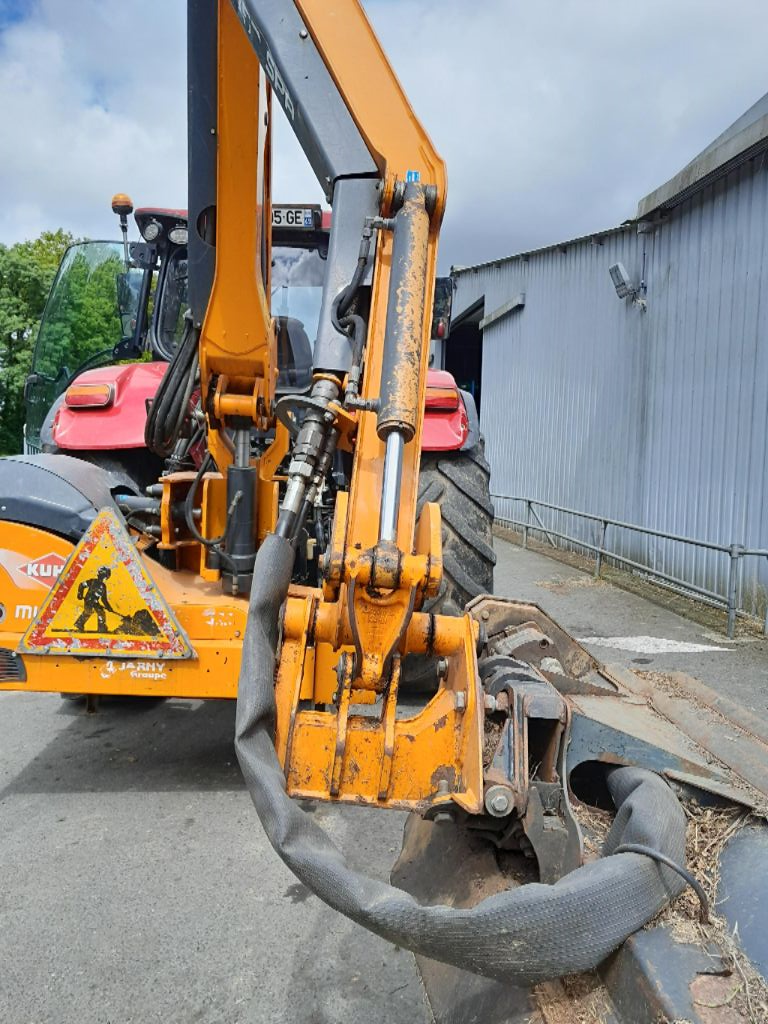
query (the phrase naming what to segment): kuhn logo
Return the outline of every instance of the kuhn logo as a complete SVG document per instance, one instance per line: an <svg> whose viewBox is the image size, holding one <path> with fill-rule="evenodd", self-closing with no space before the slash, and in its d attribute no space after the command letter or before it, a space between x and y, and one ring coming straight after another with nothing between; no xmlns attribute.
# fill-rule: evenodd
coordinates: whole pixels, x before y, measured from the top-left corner
<svg viewBox="0 0 768 1024"><path fill-rule="evenodd" d="M23 574L46 588L50 589L60 574L66 562L65 558L55 553L49 553L25 564L19 568Z"/></svg>

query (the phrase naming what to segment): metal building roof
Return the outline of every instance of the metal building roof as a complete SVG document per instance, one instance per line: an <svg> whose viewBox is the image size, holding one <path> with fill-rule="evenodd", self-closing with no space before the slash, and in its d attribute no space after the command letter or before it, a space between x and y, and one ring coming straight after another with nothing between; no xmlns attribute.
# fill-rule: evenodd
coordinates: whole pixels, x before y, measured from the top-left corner
<svg viewBox="0 0 768 1024"><path fill-rule="evenodd" d="M601 244L604 239L623 233L633 228L636 222L632 220L627 220L620 225L562 241L538 248L517 253L511 255L480 263L467 266L456 265L451 267L451 273L454 277L463 274L500 266L515 260L527 261L531 257L538 256L553 251L565 252L568 247L583 243Z"/></svg>
<svg viewBox="0 0 768 1024"><path fill-rule="evenodd" d="M670 210L761 152L768 149L768 92L761 98L676 175L640 201L635 219L627 220L618 226L526 251L468 266L453 266L450 273L454 276L500 266L515 260L524 260L556 250L564 251L570 246L591 241L598 242L634 228L638 221L651 219L661 211Z"/></svg>
<svg viewBox="0 0 768 1024"><path fill-rule="evenodd" d="M768 93L751 107L676 175L644 198L638 204L637 219L646 219L660 212L671 209L745 162L768 148Z"/></svg>

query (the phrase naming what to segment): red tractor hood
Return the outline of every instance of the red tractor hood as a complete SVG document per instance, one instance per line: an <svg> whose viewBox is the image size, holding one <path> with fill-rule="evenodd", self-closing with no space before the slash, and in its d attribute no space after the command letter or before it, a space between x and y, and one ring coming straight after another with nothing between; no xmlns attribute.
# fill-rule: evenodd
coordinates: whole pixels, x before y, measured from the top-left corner
<svg viewBox="0 0 768 1024"><path fill-rule="evenodd" d="M70 388L78 389L83 385L111 385L111 397L108 405L92 407L84 405L68 406L66 395L56 414L52 428L54 441L59 448L65 450L106 450L140 448L145 446L144 435L148 400L153 400L167 366L166 362L154 362L110 366L86 371L77 377Z"/></svg>
<svg viewBox="0 0 768 1024"><path fill-rule="evenodd" d="M89 385L111 385L111 398L107 406L67 405L66 394L55 415L52 429L54 442L60 450L111 450L143 448L148 401L153 400L167 367L166 362L151 362L106 367L83 372L71 386L75 391ZM444 371L429 370L427 377L427 392L422 447L426 451L448 451L461 449L468 437L469 427L465 406L452 375Z"/></svg>

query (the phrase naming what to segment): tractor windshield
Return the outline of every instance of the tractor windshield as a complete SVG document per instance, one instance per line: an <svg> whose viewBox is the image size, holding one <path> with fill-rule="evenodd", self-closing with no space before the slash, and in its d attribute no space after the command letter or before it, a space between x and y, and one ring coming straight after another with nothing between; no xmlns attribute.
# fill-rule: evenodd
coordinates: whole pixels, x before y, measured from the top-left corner
<svg viewBox="0 0 768 1024"><path fill-rule="evenodd" d="M77 374L87 368L111 362L115 348L126 334L130 334L136 315L143 271L136 269L125 271L122 244L116 242L91 241L71 246L64 255L52 287L39 328L27 390L26 435L32 445L52 404Z"/></svg>
<svg viewBox="0 0 768 1024"><path fill-rule="evenodd" d="M322 288L325 275L326 261L317 249L311 249L274 246L272 252L272 314L276 317L289 317L300 322L313 346L316 337L321 305Z"/></svg>

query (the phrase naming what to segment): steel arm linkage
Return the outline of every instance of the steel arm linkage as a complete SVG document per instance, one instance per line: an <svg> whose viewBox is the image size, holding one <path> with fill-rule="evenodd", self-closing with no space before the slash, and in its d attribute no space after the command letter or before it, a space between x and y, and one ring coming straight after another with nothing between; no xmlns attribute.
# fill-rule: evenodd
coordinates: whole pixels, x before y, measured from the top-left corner
<svg viewBox="0 0 768 1024"><path fill-rule="evenodd" d="M301 425L292 445L286 486L273 532L295 546L338 446L353 453L348 492L338 495L330 548L324 555L323 587L311 596L289 590L279 662L277 744L292 793L427 809L455 801L470 811L482 808L481 732L483 711L476 666L477 624L469 617L451 619L419 613L423 600L439 588L442 566L439 508L427 505L416 522L417 486L438 236L446 195L445 168L409 104L357 0L221 0L219 89L230 90L230 104L219 103L218 202L227 197L226 181L237 176L226 153L236 121L248 138L248 111L239 111L227 79L239 75L239 66L228 58L241 44L230 36L233 13L334 211L319 326L314 348L314 382L309 396L280 400L277 419L290 423L290 409L302 411ZM443 682L429 708L406 724L395 717L401 661L414 650L444 660ZM203 350L215 351L206 328L229 317L227 305L215 301L227 282L221 264L233 242L223 232L218 211L216 280L202 335ZM263 384L249 382L235 391L258 393L266 410L271 402L268 358ZM245 403L218 387L217 409L241 413ZM354 714L356 704L382 695L379 719ZM301 625L306 621L335 623L328 640ZM363 317L353 298L362 285L369 290ZM237 364L226 366L230 389L241 374ZM253 353L243 347L236 358L252 367ZM432 740L439 721L440 743Z"/></svg>

